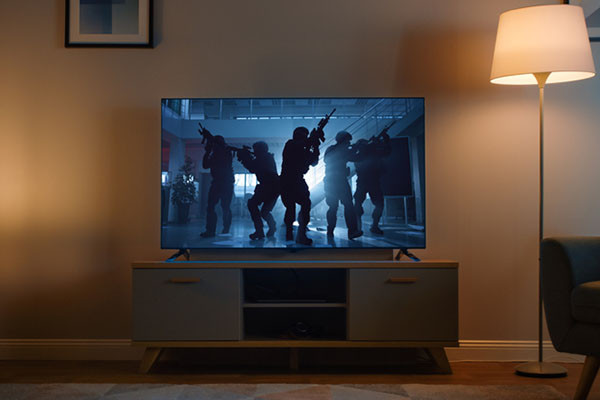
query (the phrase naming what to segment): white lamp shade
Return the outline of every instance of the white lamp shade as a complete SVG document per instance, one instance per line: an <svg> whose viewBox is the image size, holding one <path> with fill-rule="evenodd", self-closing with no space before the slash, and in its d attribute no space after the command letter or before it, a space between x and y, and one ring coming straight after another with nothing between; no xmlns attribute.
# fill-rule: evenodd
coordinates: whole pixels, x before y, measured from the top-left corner
<svg viewBox="0 0 600 400"><path fill-rule="evenodd" d="M547 83L565 82L589 78L595 76L595 68L582 7L570 5L546 5L521 8L505 12L500 15L490 79L494 84L525 85L538 83L533 73L550 73Z"/></svg>

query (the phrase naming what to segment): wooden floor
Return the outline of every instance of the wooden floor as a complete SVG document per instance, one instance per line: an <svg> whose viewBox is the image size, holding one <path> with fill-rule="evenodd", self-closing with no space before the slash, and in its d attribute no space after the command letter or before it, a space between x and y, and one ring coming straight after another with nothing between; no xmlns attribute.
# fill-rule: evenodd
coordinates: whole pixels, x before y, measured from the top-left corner
<svg viewBox="0 0 600 400"><path fill-rule="evenodd" d="M221 367L217 370L178 363L163 363L155 368L151 374L141 375L137 373L138 363L130 361L0 361L0 383L160 383L183 384L222 383L304 383L327 384L356 383L399 383L496 385L543 384L550 385L568 396L573 395L583 364L563 364L569 371L567 378L542 379L519 377L514 374L515 363L459 362L451 363L454 373L450 375L422 374L415 374L408 371L393 371L354 368L350 370L301 370L297 374L285 369L248 369L244 370ZM589 400L600 400L600 377L593 386Z"/></svg>

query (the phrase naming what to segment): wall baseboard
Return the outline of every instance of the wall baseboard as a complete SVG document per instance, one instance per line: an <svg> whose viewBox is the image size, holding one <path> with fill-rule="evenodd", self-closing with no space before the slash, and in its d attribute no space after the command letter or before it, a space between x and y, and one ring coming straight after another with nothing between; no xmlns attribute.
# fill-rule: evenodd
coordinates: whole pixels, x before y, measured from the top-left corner
<svg viewBox="0 0 600 400"><path fill-rule="evenodd" d="M130 339L0 339L0 360L140 360L143 352L143 348L132 346ZM537 360L538 346L535 340L521 341L461 340L459 348L446 348L449 361L530 361ZM557 352L549 340L543 343L544 351L544 360L552 362L571 362L578 363L583 362L585 356Z"/></svg>
<svg viewBox="0 0 600 400"><path fill-rule="evenodd" d="M513 361L537 361L538 357L538 341L534 340L506 341L494 340L459 340L460 347L456 348L447 348L446 351L450 361L502 361L506 362ZM543 345L544 361L553 362L571 362L578 363L583 362L585 356L566 353L562 353L555 350L551 341L544 341Z"/></svg>
<svg viewBox="0 0 600 400"><path fill-rule="evenodd" d="M144 349L136 346L131 346L131 340L127 339L0 339L0 360L137 360L141 359Z"/></svg>

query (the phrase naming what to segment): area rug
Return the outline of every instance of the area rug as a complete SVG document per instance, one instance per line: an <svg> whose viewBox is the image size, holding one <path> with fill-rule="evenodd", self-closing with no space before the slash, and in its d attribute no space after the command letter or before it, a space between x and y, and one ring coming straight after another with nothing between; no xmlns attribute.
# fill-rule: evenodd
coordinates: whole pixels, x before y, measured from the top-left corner
<svg viewBox="0 0 600 400"><path fill-rule="evenodd" d="M108 399L113 400L162 400L166 399L187 400L341 400L396 400L401 399L424 400L469 400L473 399L516 400L562 400L567 398L552 387L545 385L488 385L484 386L458 385L434 385L412 384L393 385L387 384L365 385L260 384L212 384L190 385L142 384L0 384L0 400L40 400L44 399L79 400Z"/></svg>

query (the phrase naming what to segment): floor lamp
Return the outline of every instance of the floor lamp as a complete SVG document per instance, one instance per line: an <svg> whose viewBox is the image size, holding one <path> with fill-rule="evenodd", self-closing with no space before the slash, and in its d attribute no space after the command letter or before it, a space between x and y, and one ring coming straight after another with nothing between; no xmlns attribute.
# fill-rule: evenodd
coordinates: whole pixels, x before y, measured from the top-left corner
<svg viewBox="0 0 600 400"><path fill-rule="evenodd" d="M544 128L543 117L544 85L548 84L573 81L589 78L595 76L595 69L582 7L561 4L528 7L507 11L500 15L497 33L490 81L495 84L518 85L538 85L539 91L539 229L538 253L539 243L543 238L543 200L544 196L543 161ZM541 280L540 274L538 329L539 333L538 341L539 351L538 361L521 364L516 367L516 372L522 375L539 377L564 376L567 371L561 365L543 362L542 331L543 326Z"/></svg>

